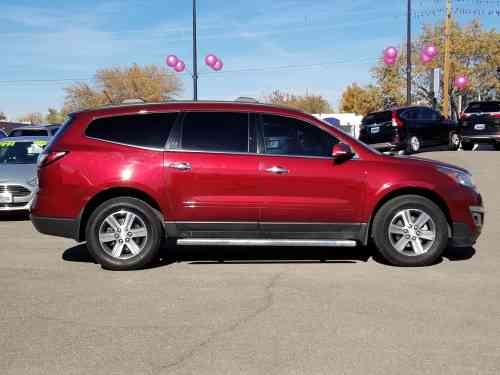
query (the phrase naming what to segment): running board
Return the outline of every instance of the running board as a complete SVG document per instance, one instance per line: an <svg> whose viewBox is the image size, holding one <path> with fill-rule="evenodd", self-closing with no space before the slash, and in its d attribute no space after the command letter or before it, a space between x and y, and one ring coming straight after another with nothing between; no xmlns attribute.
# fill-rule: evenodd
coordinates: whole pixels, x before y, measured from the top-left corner
<svg viewBox="0 0 500 375"><path fill-rule="evenodd" d="M357 245L356 241L350 240L307 240L285 239L214 239L192 238L187 239L178 239L177 244L182 246L195 245L222 246L283 246L332 247L354 247Z"/></svg>

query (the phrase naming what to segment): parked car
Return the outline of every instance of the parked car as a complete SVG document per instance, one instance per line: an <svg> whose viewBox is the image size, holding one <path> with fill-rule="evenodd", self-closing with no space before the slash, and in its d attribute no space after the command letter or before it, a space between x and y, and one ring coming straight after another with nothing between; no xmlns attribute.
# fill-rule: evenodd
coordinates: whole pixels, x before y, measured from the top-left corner
<svg viewBox="0 0 500 375"><path fill-rule="evenodd" d="M485 143L492 144L496 150L500 150L500 101L484 101L482 102L473 102L469 103L463 112L460 119L460 123L462 146L464 150L471 150L475 144Z"/></svg>
<svg viewBox="0 0 500 375"><path fill-rule="evenodd" d="M0 139L7 137L7 135L1 128L0 131Z"/></svg>
<svg viewBox="0 0 500 375"><path fill-rule="evenodd" d="M418 106L411 107L404 107L383 111L370 113L363 118L360 130L360 140L378 150L400 152L409 154L415 153L428 146L448 145L450 150L454 150L458 148L460 143L458 124L447 119L438 112L430 108Z"/></svg>
<svg viewBox="0 0 500 375"><path fill-rule="evenodd" d="M33 136L46 136L50 137L55 135L59 129L61 125L33 125L29 126L24 126L18 127L14 129L9 133L9 137Z"/></svg>
<svg viewBox="0 0 500 375"><path fill-rule="evenodd" d="M483 222L482 198L474 186L469 172L461 168L430 160L383 155L336 128L304 112L272 105L228 102L172 102L108 107L73 113L39 159L39 189L31 209L32 223L41 233L72 238L80 242L86 241L90 254L104 267L117 270L135 269L147 266L156 256L165 238L176 240L178 245L312 246L347 247L367 244L371 238L384 258L393 265L420 266L436 262L449 242L455 246L472 246L480 234Z"/></svg>
<svg viewBox="0 0 500 375"><path fill-rule="evenodd" d="M37 186L37 159L48 143L48 137L13 137L0 140L0 212L13 211L28 211Z"/></svg>

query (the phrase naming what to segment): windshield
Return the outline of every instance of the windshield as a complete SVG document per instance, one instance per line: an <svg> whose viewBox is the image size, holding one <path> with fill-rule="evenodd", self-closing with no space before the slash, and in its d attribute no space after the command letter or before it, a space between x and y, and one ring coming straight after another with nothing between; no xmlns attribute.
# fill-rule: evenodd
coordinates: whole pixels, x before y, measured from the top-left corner
<svg viewBox="0 0 500 375"><path fill-rule="evenodd" d="M0 164L36 164L39 155L47 144L48 142L44 140L26 141L0 141Z"/></svg>
<svg viewBox="0 0 500 375"><path fill-rule="evenodd" d="M44 129L20 129L18 130L14 130L10 133L10 137L30 136L46 136L48 135L48 131Z"/></svg>

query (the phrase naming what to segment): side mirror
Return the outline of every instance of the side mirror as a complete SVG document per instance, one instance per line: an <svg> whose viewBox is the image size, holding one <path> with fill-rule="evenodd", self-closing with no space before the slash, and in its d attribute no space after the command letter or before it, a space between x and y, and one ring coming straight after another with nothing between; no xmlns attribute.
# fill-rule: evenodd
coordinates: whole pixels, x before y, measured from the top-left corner
<svg viewBox="0 0 500 375"><path fill-rule="evenodd" d="M354 156L354 154L350 146L344 143L339 143L334 145L332 152L332 156L335 163L340 163L344 161L346 161L350 159Z"/></svg>

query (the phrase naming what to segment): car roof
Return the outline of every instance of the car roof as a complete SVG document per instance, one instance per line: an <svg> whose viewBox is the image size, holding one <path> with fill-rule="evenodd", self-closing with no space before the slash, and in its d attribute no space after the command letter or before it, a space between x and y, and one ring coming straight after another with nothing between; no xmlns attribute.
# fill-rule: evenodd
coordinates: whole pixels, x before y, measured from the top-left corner
<svg viewBox="0 0 500 375"><path fill-rule="evenodd" d="M52 137L44 136L18 136L14 137L10 137L1 139L0 142L12 142L10 141L17 142L25 142L42 141L46 141L48 142L51 138Z"/></svg>
<svg viewBox="0 0 500 375"><path fill-rule="evenodd" d="M82 113L105 112L109 110L117 110L138 109L143 108L147 110L176 109L183 110L196 109L197 106L201 109L205 109L211 107L217 107L217 109L227 108L228 110L232 109L236 109L254 111L274 109L299 113L309 115L309 114L299 109L294 108L282 105L277 105L264 103L245 101L222 101L210 100L188 101L181 101L173 100L175 101L155 102L127 103L125 104L107 105L100 106L71 113L70 117Z"/></svg>
<svg viewBox="0 0 500 375"><path fill-rule="evenodd" d="M50 128L59 126L61 125L24 125L22 126L16 127L11 130L11 132L17 130L46 130Z"/></svg>

